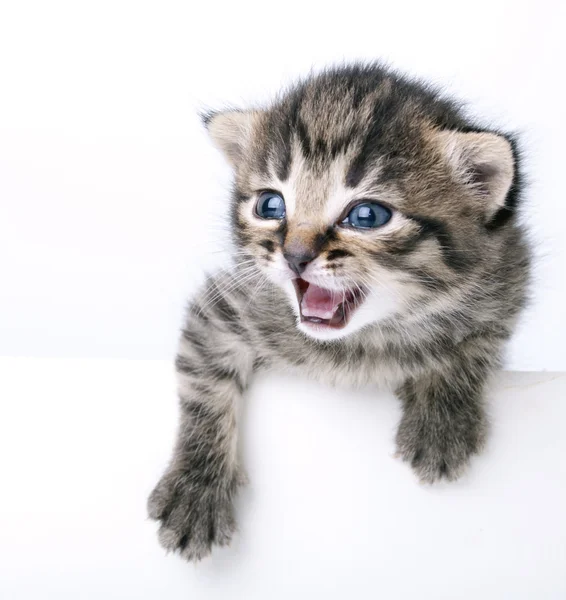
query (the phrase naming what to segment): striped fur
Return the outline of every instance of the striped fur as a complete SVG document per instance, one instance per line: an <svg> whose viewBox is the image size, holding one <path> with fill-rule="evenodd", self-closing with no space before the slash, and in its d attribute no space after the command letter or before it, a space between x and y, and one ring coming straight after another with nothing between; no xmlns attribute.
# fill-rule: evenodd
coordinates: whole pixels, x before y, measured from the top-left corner
<svg viewBox="0 0 566 600"><path fill-rule="evenodd" d="M384 384L395 390L404 407L397 437L398 453L424 482L457 478L484 443L487 426L484 405L489 378L500 365L503 348L526 301L530 252L516 214L521 192L521 172L514 140L505 134L483 128L468 119L459 107L422 83L410 81L376 65L354 65L324 72L294 86L267 108L210 114L205 118L212 138L231 163L235 174L232 215L235 250L233 267L209 279L200 294L190 304L177 359L182 421L171 464L149 499L149 515L161 523L159 538L166 549L180 552L188 560L198 560L210 552L212 545L228 543L235 528L231 499L245 479L236 452L238 406L257 369L285 367L312 374L324 381L347 385ZM366 285L367 299L344 329L332 336L315 334L299 322L297 301L282 251L296 244L310 248L315 258L308 266L311 277L321 286L339 290L348 285ZM360 198L373 198L390 206L395 214L388 226L370 233L346 230L337 224L345 210ZM253 206L261 189L277 189L285 198L288 213L285 221L267 222L254 217Z"/></svg>

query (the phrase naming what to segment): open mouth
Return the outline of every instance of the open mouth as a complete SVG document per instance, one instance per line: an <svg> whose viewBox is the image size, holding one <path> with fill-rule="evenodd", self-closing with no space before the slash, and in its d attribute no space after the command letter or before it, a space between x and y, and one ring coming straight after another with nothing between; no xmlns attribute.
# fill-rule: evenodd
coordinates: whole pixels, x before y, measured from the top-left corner
<svg viewBox="0 0 566 600"><path fill-rule="evenodd" d="M323 288L297 277L293 282L299 303L301 322L313 326L338 329L345 327L354 312L358 308L365 298L365 291L359 287L353 290L337 291Z"/></svg>

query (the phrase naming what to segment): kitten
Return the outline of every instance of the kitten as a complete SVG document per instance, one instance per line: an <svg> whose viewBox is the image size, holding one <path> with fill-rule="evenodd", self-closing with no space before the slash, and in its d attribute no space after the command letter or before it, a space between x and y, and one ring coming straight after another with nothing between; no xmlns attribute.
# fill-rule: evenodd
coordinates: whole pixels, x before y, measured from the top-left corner
<svg viewBox="0 0 566 600"><path fill-rule="evenodd" d="M530 256L525 236L516 218L522 183L514 138L471 122L457 105L428 87L373 64L334 68L297 84L265 109L211 113L203 119L212 139L234 168L234 187L230 210L236 251L234 269L211 278L190 305L176 362L182 422L170 465L149 498L149 515L160 522L159 539L164 547L194 561L208 554L212 546L228 544L235 529L232 500L245 478L236 452L237 408L256 371L278 365L293 366L327 381L357 384L379 381L393 386L404 408L396 439L398 453L424 482L458 478L486 437L485 395L488 378L500 365L502 350L526 301Z"/></svg>

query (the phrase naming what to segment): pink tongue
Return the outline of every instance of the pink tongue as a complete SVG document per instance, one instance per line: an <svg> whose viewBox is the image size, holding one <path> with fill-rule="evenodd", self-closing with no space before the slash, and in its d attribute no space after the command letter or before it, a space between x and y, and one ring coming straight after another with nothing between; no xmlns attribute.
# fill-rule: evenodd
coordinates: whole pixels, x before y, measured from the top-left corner
<svg viewBox="0 0 566 600"><path fill-rule="evenodd" d="M343 300L343 293L321 288L311 283L304 294L301 303L301 311L304 317L314 317L327 320L331 319L334 315L339 305Z"/></svg>

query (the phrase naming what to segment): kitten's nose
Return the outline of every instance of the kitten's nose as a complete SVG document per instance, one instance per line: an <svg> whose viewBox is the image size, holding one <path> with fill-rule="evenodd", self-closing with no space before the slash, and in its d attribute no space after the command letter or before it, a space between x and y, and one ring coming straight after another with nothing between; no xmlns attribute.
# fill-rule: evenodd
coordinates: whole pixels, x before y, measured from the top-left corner
<svg viewBox="0 0 566 600"><path fill-rule="evenodd" d="M299 252L292 252L284 251L283 254L289 266L299 277L304 271L308 265L317 255L315 251L305 248L301 248Z"/></svg>

